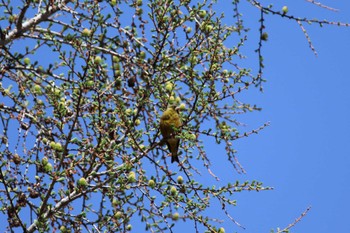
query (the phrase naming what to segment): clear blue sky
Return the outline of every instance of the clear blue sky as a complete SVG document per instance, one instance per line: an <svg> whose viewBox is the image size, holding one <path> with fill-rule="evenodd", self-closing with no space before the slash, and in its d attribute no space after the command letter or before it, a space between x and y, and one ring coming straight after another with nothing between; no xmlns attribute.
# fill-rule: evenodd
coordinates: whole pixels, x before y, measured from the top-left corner
<svg viewBox="0 0 350 233"><path fill-rule="evenodd" d="M238 175L228 172L223 174L234 179L249 180L255 179L261 181L266 185L274 187L274 191L244 193L237 196L238 206L231 211L234 218L247 228L242 230L225 221L226 232L269 232L270 229L278 227L284 228L302 213L309 206L313 207L306 217L293 228L291 232L316 232L320 233L337 232L350 232L349 210L350 206L350 186L348 182L350 175L350 121L350 42L350 28L327 26L322 27L305 25L319 56L314 55L297 23L271 16L266 18L265 25L270 38L263 48L266 68L264 74L268 81L264 85L264 93L257 92L242 98L252 103L258 103L264 110L259 113L253 113L242 116L242 121L247 123L250 129L269 121L272 125L258 134L236 142L236 147L239 151L239 159L247 171L247 175ZM289 13L298 16L308 16L312 18L340 20L350 22L350 3L346 1L322 1L323 3L339 9L338 14L317 7L305 1L284 1L275 7L289 5ZM246 16L247 22L256 22L257 10L253 15Z"/></svg>

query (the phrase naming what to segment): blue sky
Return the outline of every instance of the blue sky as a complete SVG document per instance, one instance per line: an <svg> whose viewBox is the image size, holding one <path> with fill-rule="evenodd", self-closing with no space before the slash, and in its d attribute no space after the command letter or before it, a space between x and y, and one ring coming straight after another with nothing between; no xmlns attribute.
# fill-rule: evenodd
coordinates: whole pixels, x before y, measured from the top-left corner
<svg viewBox="0 0 350 233"><path fill-rule="evenodd" d="M270 38L263 48L266 68L264 73L267 81L264 85L264 93L257 92L243 98L262 107L264 111L245 115L241 119L251 128L268 121L272 124L260 133L236 142L240 161L247 171L247 175L240 175L239 179L255 179L261 181L266 185L274 187L274 191L258 193L244 193L237 196L238 206L231 211L234 218L246 227L246 231L235 227L225 221L227 232L268 232L273 228L279 227L283 228L294 221L308 206L313 206L307 216L293 228L291 232L346 232L350 230L349 214L350 204L349 168L350 164L349 150L350 140L350 94L349 90L350 82L349 76L350 28L327 26L322 27L305 25L318 54L317 58L310 49L302 32L296 23L270 15L265 21L266 29ZM282 1L280 5L288 5L290 13L296 16L309 16L321 19L326 18L350 22L350 4L344 1L322 2L341 10L337 13L321 9L305 1Z"/></svg>

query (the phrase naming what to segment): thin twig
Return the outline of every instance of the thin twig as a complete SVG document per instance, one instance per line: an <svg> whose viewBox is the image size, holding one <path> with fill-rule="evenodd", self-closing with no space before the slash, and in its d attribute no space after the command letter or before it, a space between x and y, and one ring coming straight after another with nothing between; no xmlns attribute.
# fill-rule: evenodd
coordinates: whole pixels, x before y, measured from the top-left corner
<svg viewBox="0 0 350 233"><path fill-rule="evenodd" d="M337 12L340 10L327 6L322 4L322 3L314 1L315 0L306 0L306 1L318 6L322 8L324 8L331 11Z"/></svg>
<svg viewBox="0 0 350 233"><path fill-rule="evenodd" d="M312 50L316 57L317 56L318 56L317 52L314 47L308 34L306 30L303 26L301 22L298 19L297 22L298 23L306 38L308 42L310 49Z"/></svg>
<svg viewBox="0 0 350 233"><path fill-rule="evenodd" d="M281 231L277 231L279 232L277 233L288 232L286 231L293 227L305 217L308 212L311 208L311 206L309 206L297 219L296 218L294 222L290 224L285 228Z"/></svg>

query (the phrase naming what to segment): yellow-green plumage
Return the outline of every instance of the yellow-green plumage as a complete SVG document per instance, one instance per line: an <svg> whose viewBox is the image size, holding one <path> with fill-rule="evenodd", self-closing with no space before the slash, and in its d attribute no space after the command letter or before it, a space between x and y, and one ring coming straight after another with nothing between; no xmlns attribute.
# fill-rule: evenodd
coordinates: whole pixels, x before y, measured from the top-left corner
<svg viewBox="0 0 350 233"><path fill-rule="evenodd" d="M178 155L178 151L180 140L180 139L175 137L175 132L181 128L182 124L182 123L179 115L176 110L175 106L170 106L163 114L161 117L160 122L160 130L163 137L166 143L171 154L172 158L171 162L173 163L175 161L179 162Z"/></svg>

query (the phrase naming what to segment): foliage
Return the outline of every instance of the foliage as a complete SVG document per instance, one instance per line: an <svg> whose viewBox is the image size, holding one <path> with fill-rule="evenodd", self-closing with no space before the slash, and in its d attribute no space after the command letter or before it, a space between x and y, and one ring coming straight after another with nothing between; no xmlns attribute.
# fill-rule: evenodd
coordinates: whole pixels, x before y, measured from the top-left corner
<svg viewBox="0 0 350 233"><path fill-rule="evenodd" d="M210 187L197 181L197 174L216 177L210 170L211 160L205 151L210 141L226 149L224 157L238 173L245 172L236 157L233 141L257 132L269 124L248 132L243 131L236 115L261 109L256 106L239 101L238 95L252 87L262 88L263 59L261 46L269 38L264 25L264 17L269 13L301 23L336 24L328 21L310 20L289 15L287 8L276 10L271 6L264 6L256 1L246 1L261 12L260 26L260 37L257 48L259 69L257 73L239 64L245 57L241 51L248 37L248 32L239 9L240 0L233 0L230 16L226 16L216 10L216 1L162 0L60 1L38 0L17 1L1 0L1 15L0 116L1 120L0 149L0 195L1 219L8 219L7 232L19 227L25 232L50 232L54 230L64 232L84 231L95 232L124 232L132 230L132 221L142 221L147 232L173 232L174 225L179 221L192 220L196 232L226 232L207 210L215 198L225 213L233 222L239 225L229 214L227 207L237 205L232 195L237 192L270 190L259 182L254 181L244 182L233 181L220 187ZM162 113L171 103L180 106L183 125L178 136L181 140L180 164L171 165L168 151L161 143L159 120ZM228 25L223 22L227 17L231 17L232 24Z"/></svg>

